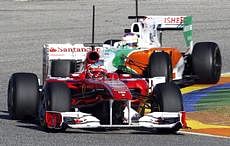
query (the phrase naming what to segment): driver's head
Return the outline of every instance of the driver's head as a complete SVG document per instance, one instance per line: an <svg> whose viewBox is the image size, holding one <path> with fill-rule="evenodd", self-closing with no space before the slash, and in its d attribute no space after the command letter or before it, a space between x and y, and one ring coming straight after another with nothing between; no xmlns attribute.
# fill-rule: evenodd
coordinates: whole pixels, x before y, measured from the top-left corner
<svg viewBox="0 0 230 146"><path fill-rule="evenodd" d="M101 60L98 61L93 64L91 64L88 66L87 73L87 77L92 78L97 78L101 79L106 76L107 71L102 64L105 63Z"/></svg>
<svg viewBox="0 0 230 146"><path fill-rule="evenodd" d="M126 33L123 37L123 41L127 42L126 43L126 45L128 45L130 47L137 47L138 39L137 35L136 35L133 33Z"/></svg>

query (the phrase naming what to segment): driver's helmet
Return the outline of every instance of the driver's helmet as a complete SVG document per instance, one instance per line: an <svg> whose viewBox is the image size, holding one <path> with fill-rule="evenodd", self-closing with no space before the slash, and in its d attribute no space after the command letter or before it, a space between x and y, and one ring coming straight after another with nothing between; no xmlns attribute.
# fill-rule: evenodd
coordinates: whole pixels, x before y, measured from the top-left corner
<svg viewBox="0 0 230 146"><path fill-rule="evenodd" d="M90 64L92 65L88 66L87 73L87 77L90 78L97 78L101 79L105 77L107 72L107 70L102 67L104 66L100 66L99 64L99 66L94 64Z"/></svg>
<svg viewBox="0 0 230 146"><path fill-rule="evenodd" d="M123 41L125 41L126 45L128 45L130 47L137 47L138 39L137 35L133 33L125 33L123 37Z"/></svg>

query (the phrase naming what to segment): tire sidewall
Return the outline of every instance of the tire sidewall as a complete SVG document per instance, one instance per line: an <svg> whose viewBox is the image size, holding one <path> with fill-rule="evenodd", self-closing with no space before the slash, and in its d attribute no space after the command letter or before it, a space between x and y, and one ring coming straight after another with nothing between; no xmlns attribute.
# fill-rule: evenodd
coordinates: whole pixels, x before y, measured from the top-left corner
<svg viewBox="0 0 230 146"><path fill-rule="evenodd" d="M168 53L164 52L154 52L150 57L149 62L148 73L150 78L162 76L166 77L166 81L170 81L172 78L172 66L170 57Z"/></svg>
<svg viewBox="0 0 230 146"><path fill-rule="evenodd" d="M168 83L163 83L157 84L155 88L154 89L155 101L158 105L159 109L159 112L178 112L183 111L183 102L182 95L178 86L171 82L166 82Z"/></svg>
<svg viewBox="0 0 230 146"><path fill-rule="evenodd" d="M7 100L8 110L10 118L15 119L16 118L15 115L15 107L14 103L15 97L14 99L15 95L13 85L13 81L12 76L9 81L8 88L8 95Z"/></svg>
<svg viewBox="0 0 230 146"><path fill-rule="evenodd" d="M42 128L44 130L48 132L57 132L61 130L61 131L66 129L66 127L64 126L60 129L48 129L45 120L45 115L46 111L66 112L68 112L72 109L70 109L71 101L70 91L66 84L62 82L49 82L51 83L46 83L46 85L45 85L42 93L42 97L40 101L39 108L39 119L40 125ZM55 105L53 102L61 104L59 103L65 103L61 105L65 106L65 108L60 110L56 108L60 107L59 105ZM61 102L56 102L53 100L60 100ZM58 99L57 96L59 94L61 98ZM59 91L58 89L59 87Z"/></svg>
<svg viewBox="0 0 230 146"><path fill-rule="evenodd" d="M36 118L37 116L37 110L39 98L39 88L38 79L36 75L32 73L14 73L11 77L9 81L8 90L8 110L11 118L16 119L25 119L26 117L30 117Z"/></svg>
<svg viewBox="0 0 230 146"><path fill-rule="evenodd" d="M193 70L194 74L198 76L198 82L201 83L214 83L218 82L220 77L221 71L221 56L219 48L217 44L213 42L200 42L195 44L193 49L192 56L192 62Z"/></svg>
<svg viewBox="0 0 230 146"><path fill-rule="evenodd" d="M64 77L69 77L70 74L74 72L75 68L74 67L74 63L70 60L53 60L51 63L51 76L54 77L61 77L66 78Z"/></svg>

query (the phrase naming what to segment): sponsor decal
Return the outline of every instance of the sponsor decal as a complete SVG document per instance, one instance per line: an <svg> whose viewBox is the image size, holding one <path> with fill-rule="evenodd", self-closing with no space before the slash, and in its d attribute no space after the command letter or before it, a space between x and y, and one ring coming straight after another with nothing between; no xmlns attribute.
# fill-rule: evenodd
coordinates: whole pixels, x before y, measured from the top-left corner
<svg viewBox="0 0 230 146"><path fill-rule="evenodd" d="M171 24L179 24L183 23L184 19L184 17L182 16L178 17L165 17L164 19L164 23Z"/></svg>
<svg viewBox="0 0 230 146"><path fill-rule="evenodd" d="M91 47L87 47L75 48L76 47L70 48L66 48L56 47L58 48L51 47L50 49L49 47L49 52L88 52L92 50L92 48ZM95 48L95 52L96 50L97 52L101 50L101 48Z"/></svg>
<svg viewBox="0 0 230 146"><path fill-rule="evenodd" d="M111 81L104 81L104 83L108 84L113 90L118 92L121 93L126 93L128 90L127 86L122 82L120 81L113 80Z"/></svg>

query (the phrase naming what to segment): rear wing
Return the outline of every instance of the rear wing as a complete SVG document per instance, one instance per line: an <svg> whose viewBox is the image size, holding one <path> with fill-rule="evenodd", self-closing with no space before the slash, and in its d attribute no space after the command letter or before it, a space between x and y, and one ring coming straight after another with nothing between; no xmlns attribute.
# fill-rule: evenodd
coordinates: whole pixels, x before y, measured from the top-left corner
<svg viewBox="0 0 230 146"><path fill-rule="evenodd" d="M139 31L139 32L143 31L143 32L150 28L154 30L162 31L171 30L182 30L186 44L187 48L188 47L191 45L192 41L192 16L130 16L127 18L132 19L138 19L138 22L132 24L131 28L131 32L134 32L134 34L137 27L138 25ZM139 30L139 29L144 28L143 30Z"/></svg>
<svg viewBox="0 0 230 146"><path fill-rule="evenodd" d="M100 52L102 49L102 47L98 46L90 46L90 44L47 44L43 46L43 57L44 57L48 60L84 60L86 57L87 52L88 52L94 49L95 51Z"/></svg>
<svg viewBox="0 0 230 146"><path fill-rule="evenodd" d="M138 18L139 22L141 22L145 24L154 23L154 24L158 24L158 28L156 29L161 30L183 30L184 18L187 16L131 16L127 17L130 19L134 19Z"/></svg>
<svg viewBox="0 0 230 146"><path fill-rule="evenodd" d="M93 50L98 52L100 54L103 49L104 48L96 44L47 44L43 46L43 81L48 76L49 72L50 61L55 60L70 60L79 62L83 62L86 58L86 56L88 52Z"/></svg>

